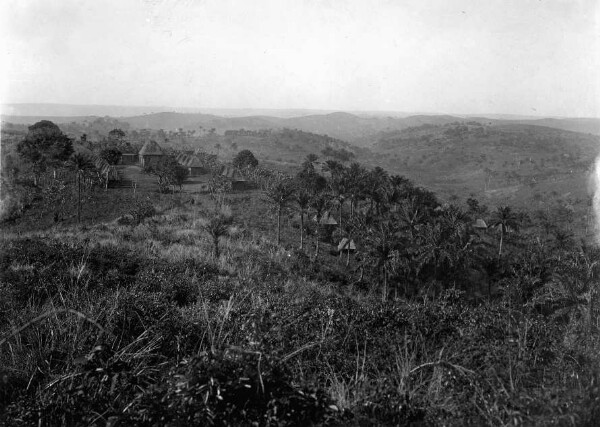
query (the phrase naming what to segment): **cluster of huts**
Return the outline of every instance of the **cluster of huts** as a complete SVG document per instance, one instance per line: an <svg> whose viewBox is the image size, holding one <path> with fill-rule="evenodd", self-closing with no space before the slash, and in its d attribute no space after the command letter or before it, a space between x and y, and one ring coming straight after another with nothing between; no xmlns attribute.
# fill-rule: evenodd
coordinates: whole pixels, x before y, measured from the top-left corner
<svg viewBox="0 0 600 427"><path fill-rule="evenodd" d="M168 155L160 146L156 141L148 141L143 146L138 153L122 153L121 164L126 165L138 165L143 167L155 162ZM176 162L188 169L190 178L212 175L214 172L214 165L208 165L196 154L189 152L180 152L175 156ZM247 188L247 180L238 168L231 165L222 165L216 169L218 170L217 175L229 180L234 191L243 190ZM321 218L319 222L325 235L330 237L338 224L334 217L327 212ZM337 247L337 252L356 252L356 246L352 239L342 238ZM312 221L317 222L316 216Z"/></svg>
<svg viewBox="0 0 600 427"><path fill-rule="evenodd" d="M152 140L146 142L139 151L138 153L122 153L120 164L125 165L138 165L143 167L159 161L168 155L157 142ZM175 160L182 166L186 168L190 178L206 176L214 174L213 165L208 165L197 155L191 152L180 152L175 156ZM238 169L230 165L223 165L218 168L216 174L221 176L230 181L232 185L232 189L236 191L247 189L247 181Z"/></svg>
<svg viewBox="0 0 600 427"><path fill-rule="evenodd" d="M330 212L325 212L318 221L316 216L312 216L312 221L316 223L318 222L321 228L322 236L327 240L332 240L333 237L333 233L338 225L338 223L334 217ZM354 240L343 237L339 242L336 249L337 253L354 253L356 250L356 246Z"/></svg>

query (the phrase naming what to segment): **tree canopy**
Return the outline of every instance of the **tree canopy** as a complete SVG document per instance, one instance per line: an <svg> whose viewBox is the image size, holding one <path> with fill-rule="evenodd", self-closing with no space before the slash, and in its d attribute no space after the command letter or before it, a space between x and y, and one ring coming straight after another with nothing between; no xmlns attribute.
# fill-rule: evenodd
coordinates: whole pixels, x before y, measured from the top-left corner
<svg viewBox="0 0 600 427"><path fill-rule="evenodd" d="M57 125L50 121L46 120L42 120L29 127L29 130L24 140L19 143L17 147L17 151L21 157L35 164L42 164L66 161L74 151L71 139L64 134Z"/></svg>
<svg viewBox="0 0 600 427"><path fill-rule="evenodd" d="M182 186L188 176L188 170L177 162L173 157L168 156L162 158L157 162L147 165L144 169L145 172L156 176L159 184L160 190L164 192L167 191L170 185Z"/></svg>
<svg viewBox="0 0 600 427"><path fill-rule="evenodd" d="M233 160L233 165L239 168L254 167L258 166L259 162L251 151L246 149L241 151L237 154Z"/></svg>
<svg viewBox="0 0 600 427"><path fill-rule="evenodd" d="M118 148L114 147L108 147L110 148L103 149L100 153L100 157L105 160L106 160L108 164L112 165L116 165L120 160L122 156L122 153Z"/></svg>

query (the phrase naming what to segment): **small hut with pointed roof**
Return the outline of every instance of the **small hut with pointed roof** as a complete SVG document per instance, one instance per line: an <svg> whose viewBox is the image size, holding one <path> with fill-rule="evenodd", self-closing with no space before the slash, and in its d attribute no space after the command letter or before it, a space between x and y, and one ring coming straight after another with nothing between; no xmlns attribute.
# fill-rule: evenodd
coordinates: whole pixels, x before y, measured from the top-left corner
<svg viewBox="0 0 600 427"><path fill-rule="evenodd" d="M334 217L329 213L331 212L327 211L321 216L319 223L320 225L325 226L331 226L335 227L338 224ZM317 222L317 217L316 215L312 218L314 222Z"/></svg>
<svg viewBox="0 0 600 427"><path fill-rule="evenodd" d="M139 162L142 167L144 167L150 164L157 162L166 155L163 150L155 140L150 140L145 143L139 152Z"/></svg>
<svg viewBox="0 0 600 427"><path fill-rule="evenodd" d="M343 237L339 243L337 248L338 252L348 251L350 252L354 252L356 251L356 247L354 241L354 240Z"/></svg>
<svg viewBox="0 0 600 427"><path fill-rule="evenodd" d="M247 187L247 181L244 177L242 173L235 167L230 165L224 165L221 170L220 175L230 181L232 190L236 191L245 190Z"/></svg>
<svg viewBox="0 0 600 427"><path fill-rule="evenodd" d="M186 153L181 153L176 156L176 161L181 165L187 169L190 177L195 177L207 174L210 172L203 164L198 157L192 154Z"/></svg>
<svg viewBox="0 0 600 427"><path fill-rule="evenodd" d="M473 227L477 229L484 230L488 228L487 224L486 223L483 219L479 218L478 218L473 225Z"/></svg>
<svg viewBox="0 0 600 427"><path fill-rule="evenodd" d="M334 217L328 211L323 214L318 223L321 228L322 233L322 237L327 241L331 241L333 232L338 224ZM315 222L317 222L317 218L316 215L311 219Z"/></svg>

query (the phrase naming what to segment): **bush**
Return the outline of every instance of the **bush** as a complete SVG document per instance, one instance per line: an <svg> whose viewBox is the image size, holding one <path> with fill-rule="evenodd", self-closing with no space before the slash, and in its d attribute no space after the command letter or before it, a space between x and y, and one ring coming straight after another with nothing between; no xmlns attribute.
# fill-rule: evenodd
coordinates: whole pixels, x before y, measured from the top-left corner
<svg viewBox="0 0 600 427"><path fill-rule="evenodd" d="M138 226L144 219L149 218L156 214L156 210L149 200L143 200L139 201L136 201L128 213L132 216L133 224Z"/></svg>
<svg viewBox="0 0 600 427"><path fill-rule="evenodd" d="M253 153L249 150L242 150L235 156L232 162L234 166L238 168L243 169L247 167L257 167L259 163Z"/></svg>
<svg viewBox="0 0 600 427"><path fill-rule="evenodd" d="M332 403L323 390L313 390L302 388L292 384L293 379L285 368L275 363L266 355L255 352L234 352L216 354L202 353L196 357L183 361L170 372L168 384L146 396L136 405L134 413L144 414L153 422L172 425L206 424L215 425L312 425L332 420L336 415L334 410L330 407ZM170 405L156 405L160 401L167 401Z"/></svg>

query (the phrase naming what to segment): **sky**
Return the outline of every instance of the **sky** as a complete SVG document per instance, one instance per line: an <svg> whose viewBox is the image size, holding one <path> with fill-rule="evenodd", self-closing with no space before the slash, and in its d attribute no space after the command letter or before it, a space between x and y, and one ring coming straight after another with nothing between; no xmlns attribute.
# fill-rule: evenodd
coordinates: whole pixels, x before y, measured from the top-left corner
<svg viewBox="0 0 600 427"><path fill-rule="evenodd" d="M2 50L0 101L4 103L50 103L221 108L319 109L351 111L387 111L468 114L514 114L600 118L600 1L590 0L230 0L2 0L0 7L0 43Z"/></svg>

